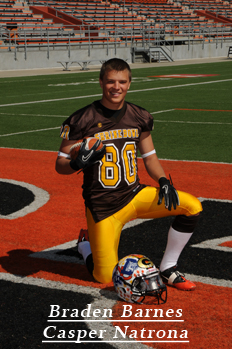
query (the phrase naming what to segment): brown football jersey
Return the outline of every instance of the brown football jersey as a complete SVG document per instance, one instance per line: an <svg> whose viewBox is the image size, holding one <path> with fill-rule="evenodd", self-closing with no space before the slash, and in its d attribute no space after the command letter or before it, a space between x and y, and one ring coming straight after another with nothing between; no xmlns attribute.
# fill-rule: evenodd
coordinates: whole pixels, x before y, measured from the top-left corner
<svg viewBox="0 0 232 349"><path fill-rule="evenodd" d="M101 140L106 146L106 153L102 160L90 167L84 170L83 197L85 201L85 205L89 208L94 218L95 222L102 220L116 212L128 204L131 200L144 186L139 181L137 170L137 146L139 142L141 133L152 130L153 126L153 118L146 110L131 103L125 102L123 108L119 111L108 110L101 105L99 101L96 101L91 104L77 111L68 118L61 126L61 137L68 140L79 140L85 137L95 137Z"/></svg>

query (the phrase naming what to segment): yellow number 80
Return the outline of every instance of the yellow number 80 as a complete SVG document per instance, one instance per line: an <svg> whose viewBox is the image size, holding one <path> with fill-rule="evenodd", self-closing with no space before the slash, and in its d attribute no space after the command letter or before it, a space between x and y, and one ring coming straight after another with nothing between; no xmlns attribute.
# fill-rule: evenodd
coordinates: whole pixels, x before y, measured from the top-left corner
<svg viewBox="0 0 232 349"><path fill-rule="evenodd" d="M99 180L103 187L110 188L114 188L118 186L121 181L122 169L120 162L119 152L117 148L114 144L107 144L106 147L106 154L100 162L99 175ZM135 182L137 173L136 153L135 142L127 142L122 150L122 154L121 159L123 163L123 167L124 177L129 186Z"/></svg>

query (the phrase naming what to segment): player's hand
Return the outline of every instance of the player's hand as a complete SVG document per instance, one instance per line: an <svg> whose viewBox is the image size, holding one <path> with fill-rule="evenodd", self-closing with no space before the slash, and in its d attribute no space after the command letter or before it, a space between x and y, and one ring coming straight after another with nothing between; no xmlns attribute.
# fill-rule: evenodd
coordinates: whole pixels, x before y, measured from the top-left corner
<svg viewBox="0 0 232 349"><path fill-rule="evenodd" d="M70 163L71 168L76 171L81 170L83 170L90 166L94 164L98 161L102 159L106 152L106 147L107 146L103 145L102 149L96 150L98 147L101 141L99 140L95 143L91 149L86 149L85 144L86 146L86 139L84 139L81 145L78 156L75 160L71 160Z"/></svg>
<svg viewBox="0 0 232 349"><path fill-rule="evenodd" d="M163 198L164 198L165 207L170 211L171 211L173 205L174 210L179 204L179 198L178 194L176 190L173 186L172 182L166 178L165 177L161 177L159 180L160 188L158 203L159 206L162 202Z"/></svg>

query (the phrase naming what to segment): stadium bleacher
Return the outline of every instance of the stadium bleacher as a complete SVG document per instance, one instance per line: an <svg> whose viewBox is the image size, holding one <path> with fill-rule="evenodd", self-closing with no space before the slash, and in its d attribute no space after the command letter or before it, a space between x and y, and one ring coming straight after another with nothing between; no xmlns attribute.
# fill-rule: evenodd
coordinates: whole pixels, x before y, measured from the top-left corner
<svg viewBox="0 0 232 349"><path fill-rule="evenodd" d="M221 36L232 37L232 3L219 0L197 0L193 1L183 0L140 0L136 1L128 0L115 0L111 2L89 1L39 0L20 0L16 1L0 0L0 6L1 48L13 45L45 45L49 44L54 45L87 42L123 42L125 38L124 30L133 30L129 39L134 41L147 40L141 30L147 26L152 34L156 30L163 33L163 37L172 35L183 38L189 36L191 30L191 37L196 39L201 38L207 39ZM150 36L148 40L156 40L155 36Z"/></svg>

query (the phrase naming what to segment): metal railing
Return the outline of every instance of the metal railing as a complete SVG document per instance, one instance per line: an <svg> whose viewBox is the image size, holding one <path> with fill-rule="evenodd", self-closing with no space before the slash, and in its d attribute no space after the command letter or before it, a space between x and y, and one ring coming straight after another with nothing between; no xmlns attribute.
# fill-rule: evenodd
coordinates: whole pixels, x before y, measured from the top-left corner
<svg viewBox="0 0 232 349"><path fill-rule="evenodd" d="M188 48L196 43L201 43L203 48L208 42L215 43L216 47L219 45L223 46L226 41L232 42L232 26L213 23L206 23L201 25L197 25L193 23L176 22L166 22L159 25L152 23L151 24L143 22L135 26L127 26L117 25L110 27L100 27L94 31L91 26L85 26L80 28L80 30L73 30L72 26L64 28L65 27L56 28L52 27L44 29L43 24L28 29L19 27L13 31L0 26L0 39L2 43L0 48L5 48L6 51L10 51L14 53L14 59L17 60L17 52L24 50L24 58L27 59L27 52L32 49L47 50L47 57L48 59L51 51L57 48L66 49L69 59L72 49L86 49L89 57L91 50L100 46L106 49L107 55L110 47L114 47L116 55L118 47L134 47L138 46L145 47L159 47L161 46L168 47L170 51L174 51L177 44L188 45Z"/></svg>

